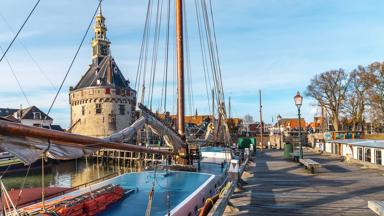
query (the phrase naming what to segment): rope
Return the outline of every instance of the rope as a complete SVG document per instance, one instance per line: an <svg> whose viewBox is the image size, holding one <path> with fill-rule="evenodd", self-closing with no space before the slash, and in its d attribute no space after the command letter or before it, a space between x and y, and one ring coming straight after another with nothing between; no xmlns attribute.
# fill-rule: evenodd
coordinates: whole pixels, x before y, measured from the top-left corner
<svg viewBox="0 0 384 216"><path fill-rule="evenodd" d="M170 0L168 0L167 15L167 25L166 34L164 60L164 72L162 86L161 96L159 109L160 111L163 107L164 114L166 112L167 100L167 95L168 75L168 71L169 63L168 65L169 57L169 49L170 29ZM163 100L164 102L164 109L163 106Z"/></svg>
<svg viewBox="0 0 384 216"><path fill-rule="evenodd" d="M1 180L3 177L7 172L11 165L12 164L8 165L5 171L4 171L0 177Z"/></svg>
<svg viewBox="0 0 384 216"><path fill-rule="evenodd" d="M150 78L151 78L150 83L148 98L150 108L152 111L153 94L155 79L156 70L157 66L158 50L160 34L160 28L162 20L162 15L161 17L162 12L162 8L163 0L158 0L157 2L156 19L154 37L153 45L152 50L152 60Z"/></svg>
<svg viewBox="0 0 384 216"><path fill-rule="evenodd" d="M30 101L29 101L27 96L22 86L20 81L16 75L15 71L14 70L7 57L5 57L5 59L9 67L11 72L17 83L19 88L25 99L28 105L30 106ZM1 46L0 45L0 50L3 54L4 52Z"/></svg>
<svg viewBox="0 0 384 216"><path fill-rule="evenodd" d="M57 88L52 81L45 72L37 61L33 56L29 50L23 42L18 38L19 39L17 39L19 43L23 48L26 52L29 57L39 71L49 83L50 84L52 88L56 90ZM0 13L0 16L11 32L14 33L14 30L5 17ZM63 97L62 96L63 101L67 102L67 99Z"/></svg>
<svg viewBox="0 0 384 216"><path fill-rule="evenodd" d="M73 65L84 42L87 35L97 13L100 7L103 0L99 0L98 6L97 7L92 17L91 21L90 21L86 30L78 47L73 58L65 75L55 96L53 101L52 102L46 115L46 119L47 118L51 110L54 105L59 94L64 84L67 77L70 72Z"/></svg>
<svg viewBox="0 0 384 216"><path fill-rule="evenodd" d="M210 80L208 77L207 66L206 59L205 44L203 38L203 33L202 28L200 11L199 2L198 0L195 0L195 7L197 23L198 27L199 39L201 52L201 56L203 65L204 79L205 83L208 107L209 113L211 113L211 106L209 89L212 89L211 85L209 81Z"/></svg>
<svg viewBox="0 0 384 216"><path fill-rule="evenodd" d="M15 36L13 38L10 44L9 44L7 48L0 59L0 61L1 63L3 59L6 55L9 50L20 33L31 16L37 7L40 2L40 0L37 0L37 1L27 17L20 28L19 29Z"/></svg>
<svg viewBox="0 0 384 216"><path fill-rule="evenodd" d="M18 198L16 202L15 206L16 208L18 204L21 199L21 197L23 190L24 189L27 177L28 177L31 166L31 163L28 167L27 171L22 184L20 191L18 195Z"/></svg>
<svg viewBox="0 0 384 216"><path fill-rule="evenodd" d="M144 104L145 92L145 87L146 75L147 69L146 71L147 66L148 50L149 41L150 31L151 21L152 11L151 0L149 0L147 11L147 16L145 30L144 29L145 34L143 39L144 43L144 48L143 52L144 58L142 61L144 63L143 72L143 81L142 88L141 103Z"/></svg>

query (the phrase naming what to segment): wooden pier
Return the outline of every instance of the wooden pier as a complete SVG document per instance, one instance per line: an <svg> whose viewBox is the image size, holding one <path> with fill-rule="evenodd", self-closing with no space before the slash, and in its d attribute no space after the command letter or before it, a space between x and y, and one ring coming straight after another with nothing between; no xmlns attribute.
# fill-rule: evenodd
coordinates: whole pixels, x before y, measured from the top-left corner
<svg viewBox="0 0 384 216"><path fill-rule="evenodd" d="M305 152L304 157L319 162L322 166L317 174L312 174L298 163L282 158L282 151L274 150L268 150L261 152L257 152L255 161L250 164L243 176L244 183L242 189L234 193L230 200L232 207L228 206L224 215L276 215L280 216L285 215L377 215L367 207L367 200L384 200L384 171L377 169L367 169L355 164L348 164L341 162L337 159L315 153Z"/></svg>
<svg viewBox="0 0 384 216"><path fill-rule="evenodd" d="M146 153L134 152L121 150L111 149L101 149L92 155L95 160L99 163L104 162L112 162L117 164L131 167L138 166L145 166L152 165L156 162L158 163L163 162L166 158L166 156L158 154ZM169 150L169 148L165 147L158 147L157 149L165 150Z"/></svg>

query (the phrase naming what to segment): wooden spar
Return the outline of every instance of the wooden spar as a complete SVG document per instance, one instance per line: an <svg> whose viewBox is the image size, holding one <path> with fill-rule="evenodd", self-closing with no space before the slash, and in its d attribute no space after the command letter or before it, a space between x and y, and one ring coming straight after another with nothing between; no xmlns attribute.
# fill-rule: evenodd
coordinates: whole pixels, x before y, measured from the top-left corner
<svg viewBox="0 0 384 216"><path fill-rule="evenodd" d="M154 153L158 154L167 155L172 154L171 152L162 150L150 149L145 147L129 144L113 142L110 142L103 139L75 134L68 133L60 131L56 131L37 127L24 125L17 123L1 120L0 121L0 134L4 135L13 136L24 136L37 138L50 140L52 143L66 145L63 143L67 143L70 145L79 145L84 147L105 148L123 150L135 152Z"/></svg>
<svg viewBox="0 0 384 216"><path fill-rule="evenodd" d="M176 35L177 69L177 84L178 82L177 88L178 92L177 105L177 122L178 132L183 138L185 135L185 121L184 116L185 116L184 93L184 67L183 34L183 6L182 4L183 0L176 0Z"/></svg>

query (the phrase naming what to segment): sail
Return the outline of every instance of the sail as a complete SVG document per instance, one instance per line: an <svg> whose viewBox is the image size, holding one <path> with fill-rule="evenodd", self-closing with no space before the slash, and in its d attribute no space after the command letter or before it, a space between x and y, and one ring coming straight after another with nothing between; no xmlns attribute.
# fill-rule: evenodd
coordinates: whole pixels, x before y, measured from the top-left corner
<svg viewBox="0 0 384 216"><path fill-rule="evenodd" d="M84 156L89 155L98 150L98 148L87 147L77 146L69 146L51 143L47 140L36 138L28 137L24 137L10 136L0 135L0 147L3 151L7 151L21 160L22 160L25 165L31 164L42 157L43 154L45 153L47 157L58 160L66 160L84 157Z"/></svg>
<svg viewBox="0 0 384 216"><path fill-rule="evenodd" d="M41 158L43 154L52 159L68 160L82 157L89 155L101 148L106 148L123 150L135 152L153 153L167 155L172 153L167 151L148 148L143 146L139 146L131 144L111 141L107 139L103 139L64 132L24 125L17 123L1 120L0 121L0 149L7 151L19 158L27 165L32 163ZM122 131L133 131L129 128ZM123 133L123 137L128 134Z"/></svg>

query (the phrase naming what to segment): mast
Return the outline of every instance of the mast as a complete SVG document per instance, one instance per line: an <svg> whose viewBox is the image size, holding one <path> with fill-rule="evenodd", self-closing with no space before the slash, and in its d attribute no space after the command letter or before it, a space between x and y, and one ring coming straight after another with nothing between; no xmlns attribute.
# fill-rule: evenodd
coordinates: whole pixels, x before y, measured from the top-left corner
<svg viewBox="0 0 384 216"><path fill-rule="evenodd" d="M215 122L215 98L214 89L212 89L212 123L214 126Z"/></svg>
<svg viewBox="0 0 384 216"><path fill-rule="evenodd" d="M178 132L183 138L185 135L185 121L184 117L185 115L184 92L184 68L183 33L183 9L182 0L176 0L176 41L177 63L177 82L178 86L177 91L178 89L177 108L177 122Z"/></svg>
<svg viewBox="0 0 384 216"><path fill-rule="evenodd" d="M263 147L263 127L262 112L262 105L261 94L261 90L259 90L259 99L260 115L260 135L261 147L261 151Z"/></svg>

